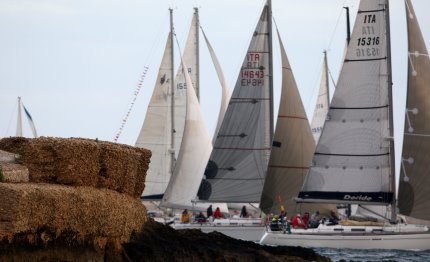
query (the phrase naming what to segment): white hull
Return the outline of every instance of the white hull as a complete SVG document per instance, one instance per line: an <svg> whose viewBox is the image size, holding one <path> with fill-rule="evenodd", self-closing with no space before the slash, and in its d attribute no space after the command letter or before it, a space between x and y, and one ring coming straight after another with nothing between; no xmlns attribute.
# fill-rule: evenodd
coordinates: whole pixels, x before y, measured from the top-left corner
<svg viewBox="0 0 430 262"><path fill-rule="evenodd" d="M198 229L205 233L208 233L216 231L228 236L234 238L247 241L259 242L265 232L265 227L258 222L254 223L250 221L243 223L240 222L240 220L236 222L232 222L228 219L224 219L220 220L215 220L214 222L200 223L184 223L186 224L178 223L173 223L171 226L177 230L188 229Z"/></svg>
<svg viewBox="0 0 430 262"><path fill-rule="evenodd" d="M316 229L292 229L291 234L285 233L281 231L266 231L259 244L272 245L299 246L313 248L372 249L388 249L411 250L430 250L430 232L426 226L416 225L408 225L402 224L391 226L382 227L360 226L329 226L321 225Z"/></svg>

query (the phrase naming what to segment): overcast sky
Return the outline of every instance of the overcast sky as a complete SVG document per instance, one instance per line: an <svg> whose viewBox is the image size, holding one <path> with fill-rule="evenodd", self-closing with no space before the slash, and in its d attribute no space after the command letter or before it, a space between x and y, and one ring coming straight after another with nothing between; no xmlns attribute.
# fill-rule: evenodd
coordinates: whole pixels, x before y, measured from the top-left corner
<svg viewBox="0 0 430 262"><path fill-rule="evenodd" d="M169 6L174 9L175 29L180 45L183 46L188 33L194 7L199 7L201 24L217 54L231 88L233 88L248 45L265 1L261 0L95 0L0 0L0 137L14 136L16 128L17 97L21 96L23 102L32 115L40 136L95 138L112 141L132 101L138 80L145 66L150 66L143 86L119 140L120 143L133 145L142 126L149 99L151 95L169 28ZM337 79L345 41L346 24L343 6L350 6L353 25L359 0L272 0L274 17L279 28L308 116L312 117L319 83L324 49L329 49L329 64L333 77ZM396 138L400 138L403 129L407 64L407 51L404 0L391 0L391 6L393 68ZM217 78L206 47L201 40L201 103L209 133L213 132L219 108L220 90ZM430 0L412 0L426 43L430 46ZM280 85L279 48L275 39L275 112L278 106ZM24 136L31 136L28 124L24 123ZM402 144L398 142L396 151L400 151Z"/></svg>

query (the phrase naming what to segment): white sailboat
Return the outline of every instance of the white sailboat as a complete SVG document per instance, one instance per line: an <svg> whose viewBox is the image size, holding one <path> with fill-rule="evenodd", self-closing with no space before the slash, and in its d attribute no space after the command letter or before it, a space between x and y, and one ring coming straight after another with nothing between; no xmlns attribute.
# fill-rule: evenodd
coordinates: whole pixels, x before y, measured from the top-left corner
<svg viewBox="0 0 430 262"><path fill-rule="evenodd" d="M333 97L325 124L313 158L311 167L301 191L298 196L298 202L325 203L341 203L367 205L391 205L391 217L389 222L372 223L351 225L352 221L333 226L320 224L317 229L294 229L289 233L267 231L261 240L261 244L316 247L367 249L430 249L430 235L429 228L422 224L407 224L399 222L396 212L393 127L391 88L391 58L389 36L389 5L387 0L361 0L352 36L336 90ZM423 186L428 179L425 170L426 164L424 158L429 147L424 147L427 131L421 127L425 126L423 118L416 118L417 122L410 122L408 117L406 123L415 123L417 129L410 125L405 127L405 150L403 154L404 161L403 180L400 184L398 201L401 214L413 216L420 219L429 220L428 209L423 208L428 202ZM414 117L426 111L424 100L427 92L425 85L429 83L429 77L427 73L430 69L429 59L410 0L406 0L408 25L408 33L410 53L419 55L412 58L409 72L408 93L408 108Z"/></svg>
<svg viewBox="0 0 430 262"><path fill-rule="evenodd" d="M136 142L136 146L150 149L152 152L151 162L147 173L145 190L142 195L142 200L153 200L157 201L161 200L168 186L174 171L177 159L181 158L181 145L183 141L186 118L187 86L190 86L186 79L186 73L190 76L191 84L194 88L197 99L199 99L200 88L199 59L199 21L198 10L196 7L195 10L182 56L182 61L174 78L174 52L173 11L171 10L171 19L170 23L171 29L165 48L164 54L159 71L156 85L153 92L142 128ZM218 118L218 123L222 122L229 96L229 89L219 63L206 35L204 35L213 62L220 81L222 93L221 107ZM186 71L182 69L184 65L187 65Z"/></svg>

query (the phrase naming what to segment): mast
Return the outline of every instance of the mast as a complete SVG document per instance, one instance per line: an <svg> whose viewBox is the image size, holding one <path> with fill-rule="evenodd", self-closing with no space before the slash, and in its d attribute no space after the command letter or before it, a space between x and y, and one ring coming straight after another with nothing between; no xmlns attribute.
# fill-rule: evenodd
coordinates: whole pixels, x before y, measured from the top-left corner
<svg viewBox="0 0 430 262"><path fill-rule="evenodd" d="M170 151L171 157L171 167L170 172L172 176L173 172L175 164L175 120L174 122L175 116L175 99L174 78L175 78L174 71L174 38L173 17L173 9L169 8L170 14L170 30L171 52L171 82L170 80L171 86L171 153Z"/></svg>
<svg viewBox="0 0 430 262"><path fill-rule="evenodd" d="M23 136L22 129L22 121L21 106L22 102L21 101L21 97L18 97L18 109L17 124L16 135L17 137L21 137Z"/></svg>
<svg viewBox="0 0 430 262"><path fill-rule="evenodd" d="M198 8L196 7L194 8L195 12L194 14L196 17L197 24L196 29L196 47L197 45L196 52L196 76L195 87L197 98L200 102L200 86L199 67L199 19Z"/></svg>
<svg viewBox="0 0 430 262"><path fill-rule="evenodd" d="M269 38L268 36L269 60L269 81L270 103L270 142L271 144L273 140L274 128L274 114L273 83L273 56L272 52L273 48L272 39L272 4L271 0L268 0L268 30Z"/></svg>
<svg viewBox="0 0 430 262"><path fill-rule="evenodd" d="M347 29L347 43L348 45L351 39L350 26L350 20L349 7L344 7L344 8L346 11L347 26L346 31Z"/></svg>
<svg viewBox="0 0 430 262"><path fill-rule="evenodd" d="M325 72L326 82L327 102L328 107L330 105L330 101L329 84L329 78L328 67L327 54L327 50L324 50L324 60Z"/></svg>
<svg viewBox="0 0 430 262"><path fill-rule="evenodd" d="M386 30L387 52L387 70L388 78L387 76L388 85L389 107L389 115L390 131L389 129L390 135L389 139L390 145L390 161L391 175L390 173L391 179L391 185L394 196L391 203L391 223L396 223L397 219L396 191L396 187L395 164L395 156L393 124L393 110L392 87L392 71L391 52L390 29L389 5L389 1L386 0Z"/></svg>

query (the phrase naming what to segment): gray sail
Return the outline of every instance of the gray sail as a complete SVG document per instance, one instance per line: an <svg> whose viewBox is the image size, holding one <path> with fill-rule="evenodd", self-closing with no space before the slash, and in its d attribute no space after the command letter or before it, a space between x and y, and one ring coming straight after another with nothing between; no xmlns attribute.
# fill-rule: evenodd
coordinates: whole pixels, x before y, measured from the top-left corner
<svg viewBox="0 0 430 262"><path fill-rule="evenodd" d="M309 167L315 147L315 143L307 117L285 50L278 32L278 37L280 42L282 66L282 85L281 98L278 115L269 163L260 203L260 209L266 213L279 213L281 206L285 208L287 212L294 212L296 208L296 204L294 199L298 194L303 184L305 177L309 170ZM325 205L307 204L300 207L300 212L318 210L327 215L329 209L336 210L335 205Z"/></svg>
<svg viewBox="0 0 430 262"><path fill-rule="evenodd" d="M406 0L406 11L408 34L409 57L407 98L402 157L399 185L398 207L401 214L418 219L426 220L430 220L430 192L427 187L430 183L430 167L429 163L430 155L430 105L428 101L430 100L430 61L427 50L412 4L410 0Z"/></svg>
<svg viewBox="0 0 430 262"><path fill-rule="evenodd" d="M269 4L266 4L254 33L231 98L211 154L205 173L206 178L202 182L199 192L199 199L214 202L238 202L242 203L259 202L266 172L270 151L270 139L271 133L270 122L271 89L269 67L270 62L269 41L270 34L268 27L270 17L269 10Z"/></svg>
<svg viewBox="0 0 430 262"><path fill-rule="evenodd" d="M298 198L298 202L309 202L381 204L392 203L393 197L392 179L394 174L394 164L391 158L394 154L392 144L391 129L390 88L388 84L390 80L389 59L387 35L387 18L388 12L386 0L361 0L351 39L336 89L333 96L325 124L312 161L312 166Z"/></svg>

